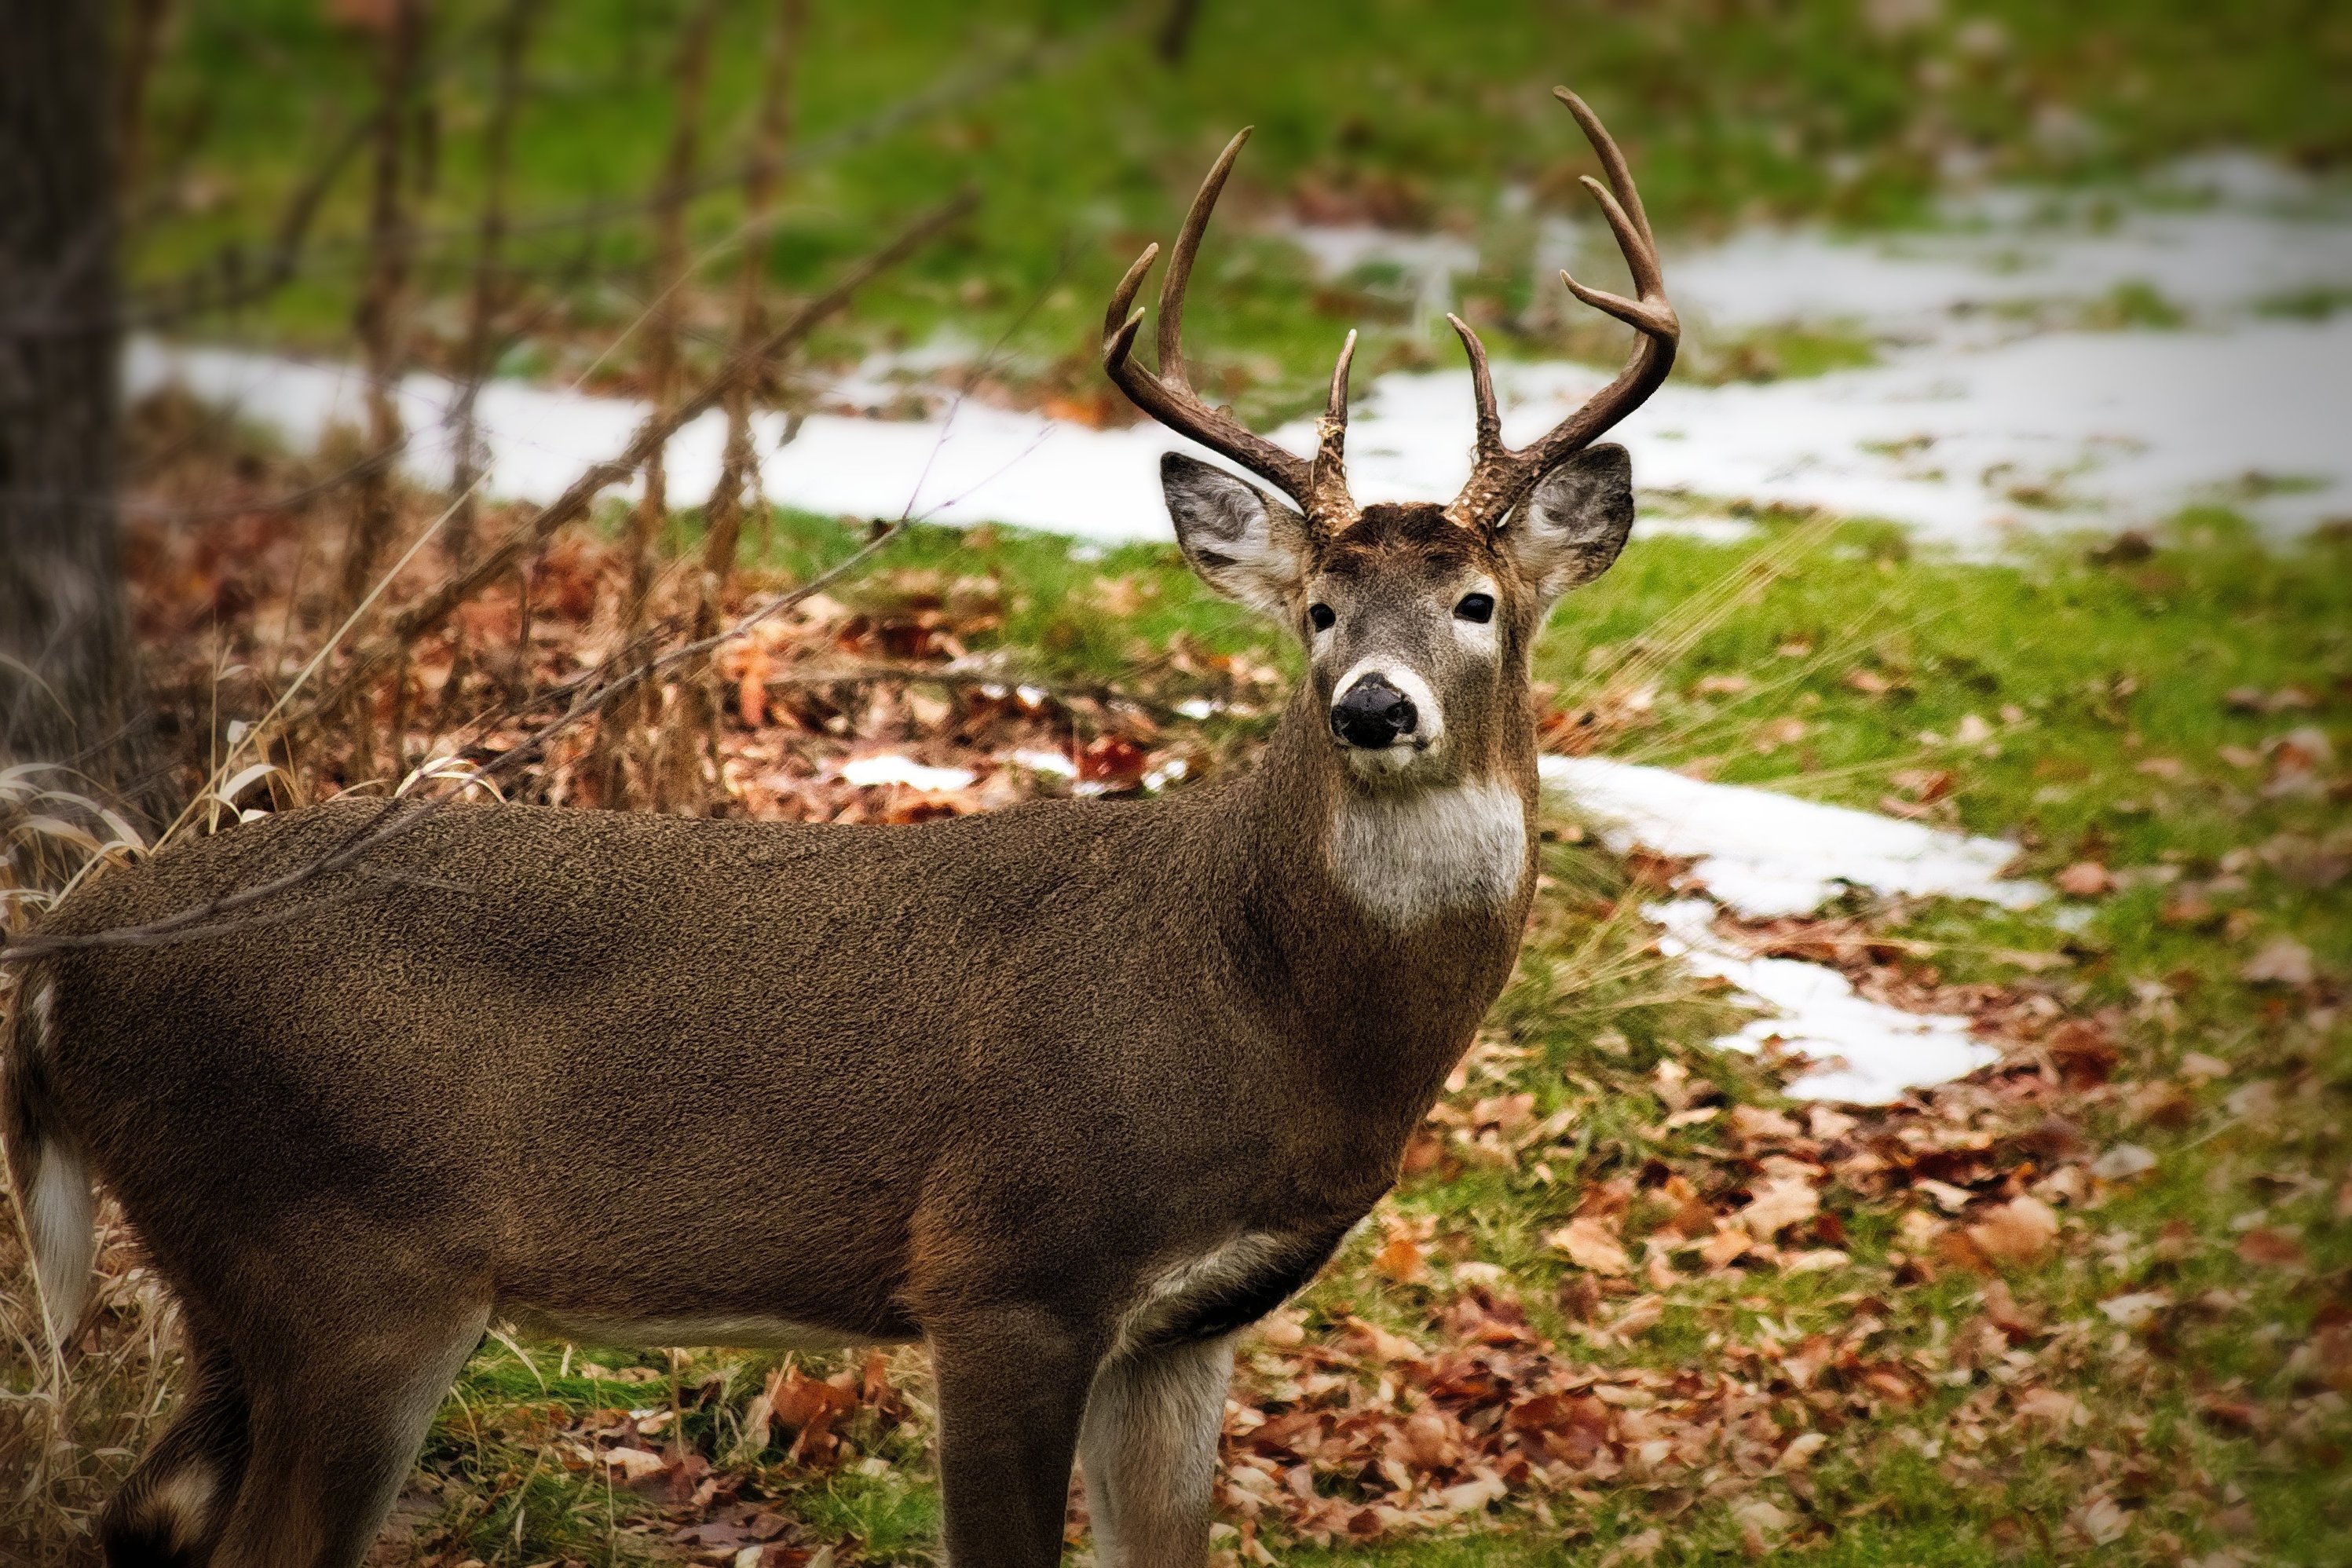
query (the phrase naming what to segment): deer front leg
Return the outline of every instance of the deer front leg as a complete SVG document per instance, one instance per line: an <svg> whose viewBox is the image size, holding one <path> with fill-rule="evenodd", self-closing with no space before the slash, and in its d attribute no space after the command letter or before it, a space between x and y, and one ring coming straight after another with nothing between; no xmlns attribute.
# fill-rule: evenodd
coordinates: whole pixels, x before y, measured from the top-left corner
<svg viewBox="0 0 2352 1568"><path fill-rule="evenodd" d="M1097 1568L1202 1568L1207 1558L1217 1448L1233 1361L1231 1340L1223 1338L1132 1353L1108 1361L1097 1375L1082 1428L1081 1457L1095 1540Z"/></svg>
<svg viewBox="0 0 2352 1568"><path fill-rule="evenodd" d="M1098 1342L1039 1311L1009 1308L932 1330L931 1338L940 1404L940 1464L945 1501L945 1535L950 1568L1051 1568L1060 1561L1071 1471L1087 1392L1099 1354Z"/></svg>

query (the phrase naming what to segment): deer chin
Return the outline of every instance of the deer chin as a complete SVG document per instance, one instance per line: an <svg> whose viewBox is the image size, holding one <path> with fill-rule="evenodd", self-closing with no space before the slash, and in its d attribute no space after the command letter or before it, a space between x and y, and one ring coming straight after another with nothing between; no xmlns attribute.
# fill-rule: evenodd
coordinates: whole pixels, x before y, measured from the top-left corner
<svg viewBox="0 0 2352 1568"><path fill-rule="evenodd" d="M1434 781L1445 768L1444 747L1433 740L1401 740L1378 751L1339 744L1335 747L1349 777L1360 784L1390 789L1419 780Z"/></svg>
<svg viewBox="0 0 2352 1568"><path fill-rule="evenodd" d="M1402 931L1449 915L1483 913L1503 907L1517 896L1526 873L1527 833L1526 805L1517 789L1501 779L1488 777L1411 790L1347 791L1338 808L1329 841L1329 864L1339 884L1375 924Z"/></svg>

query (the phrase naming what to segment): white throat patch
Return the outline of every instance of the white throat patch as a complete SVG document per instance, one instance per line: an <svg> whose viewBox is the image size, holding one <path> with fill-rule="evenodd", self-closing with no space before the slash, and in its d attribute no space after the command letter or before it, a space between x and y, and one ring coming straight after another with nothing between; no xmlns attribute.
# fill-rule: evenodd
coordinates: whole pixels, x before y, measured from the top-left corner
<svg viewBox="0 0 2352 1568"><path fill-rule="evenodd" d="M1525 804L1515 789L1492 779L1390 797L1347 797L1339 810L1329 851L1339 882L1377 922L1407 929L1449 912L1496 908L1516 896L1525 870L1526 839Z"/></svg>

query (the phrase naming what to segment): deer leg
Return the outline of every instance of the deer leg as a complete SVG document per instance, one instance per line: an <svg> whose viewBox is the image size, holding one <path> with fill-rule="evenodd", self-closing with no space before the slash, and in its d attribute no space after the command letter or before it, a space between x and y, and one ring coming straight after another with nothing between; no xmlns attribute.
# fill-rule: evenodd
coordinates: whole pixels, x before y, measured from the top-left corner
<svg viewBox="0 0 2352 1568"><path fill-rule="evenodd" d="M210 1568L352 1568L362 1561L396 1498L436 1411L487 1325L487 1310L473 1308L425 1317L373 1322L331 1340L322 1335L281 1350L267 1376L257 1371L252 1388L252 1450L243 1489Z"/></svg>
<svg viewBox="0 0 2352 1568"><path fill-rule="evenodd" d="M1223 1338L1123 1354L1106 1363L1095 1377L1081 1433L1080 1452L1096 1543L1097 1568L1199 1568L1207 1560L1213 1477L1233 1357L1230 1340Z"/></svg>
<svg viewBox="0 0 2352 1568"><path fill-rule="evenodd" d="M100 1528L109 1568L198 1568L209 1560L243 1482L248 1447L248 1412L244 1381L235 1361L219 1343L191 1333L191 1380L175 1417L108 1505Z"/></svg>
<svg viewBox="0 0 2352 1568"><path fill-rule="evenodd" d="M1050 1568L1060 1562L1071 1470L1088 1389L1100 1345L1042 1313L1006 1310L931 1334L940 1395L940 1448L948 1559L953 1568Z"/></svg>

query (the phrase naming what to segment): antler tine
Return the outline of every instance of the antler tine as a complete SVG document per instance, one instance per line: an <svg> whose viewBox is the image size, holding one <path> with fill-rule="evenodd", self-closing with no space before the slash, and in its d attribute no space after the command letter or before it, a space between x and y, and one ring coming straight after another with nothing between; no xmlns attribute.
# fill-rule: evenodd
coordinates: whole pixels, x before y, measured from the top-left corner
<svg viewBox="0 0 2352 1568"><path fill-rule="evenodd" d="M1461 340L1471 367L1476 422L1475 452L1483 460L1506 452L1500 437L1500 424L1489 361L1482 341L1465 321L1450 312L1446 318Z"/></svg>
<svg viewBox="0 0 2352 1568"><path fill-rule="evenodd" d="M1619 239L1621 251L1634 279L1638 300L1583 286L1564 269L1560 274L1563 284L1581 301L1649 334L1678 338L1678 319L1664 295L1662 274L1654 246L1643 240L1631 217L1599 183L1587 177L1581 182L1591 191Z"/></svg>
<svg viewBox="0 0 2352 1568"><path fill-rule="evenodd" d="M1202 181L1181 230L1160 290L1157 349L1159 376L1172 386L1190 390L1181 346L1182 309L1191 275L1200 244L1230 172L1255 127L1244 127L1229 141Z"/></svg>
<svg viewBox="0 0 2352 1568"><path fill-rule="evenodd" d="M1465 324L1453 321L1470 358L1479 424L1476 458L1471 476L1446 513L1456 525L1475 528L1497 528L1544 475L1591 443L1648 398L1670 371L1678 344L1680 322L1666 296L1654 237L1624 155L1588 104L1564 87L1554 93L1574 116L1601 161L1609 186L1586 176L1582 183L1591 191L1617 240L1633 282L1636 298L1631 298L1588 287L1562 271L1562 282L1580 300L1632 326L1642 335L1631 360L1609 385L1532 445L1514 452L1501 444L1491 376L1483 347Z"/></svg>
<svg viewBox="0 0 2352 1568"><path fill-rule="evenodd" d="M1621 150L1597 115L1580 96L1565 87L1555 87L1553 95L1568 108L1600 159L1611 185L1646 247L1654 248L1654 240L1629 167ZM1589 176L1582 183L1592 184Z"/></svg>
<svg viewBox="0 0 2352 1568"><path fill-rule="evenodd" d="M1160 251L1160 246L1154 242L1148 245L1115 288L1106 312L1104 332L1107 342L1118 335L1123 326L1139 324L1142 311L1133 306L1133 301Z"/></svg>
<svg viewBox="0 0 2352 1568"><path fill-rule="evenodd" d="M1310 485L1318 512L1346 516L1353 510L1345 485L1344 455L1349 375L1358 340L1357 330L1349 329L1337 359L1329 385L1326 412L1318 425L1318 450L1313 461Z"/></svg>
<svg viewBox="0 0 2352 1568"><path fill-rule="evenodd" d="M1133 301L1160 251L1157 244L1148 246L1115 287L1105 316L1103 361L1107 374L1139 408L1170 429L1197 441L1272 483L1290 496L1318 527L1341 528L1354 517L1342 468L1347 372L1355 340L1352 332L1334 375L1333 404L1326 414L1315 462L1307 462L1246 429L1228 412L1208 406L1192 389L1183 361L1181 340L1183 303L1198 247L1232 167L1251 131L1246 127L1231 140L1209 171L1180 231L1160 289L1157 373L1136 363L1133 351L1144 313Z"/></svg>

